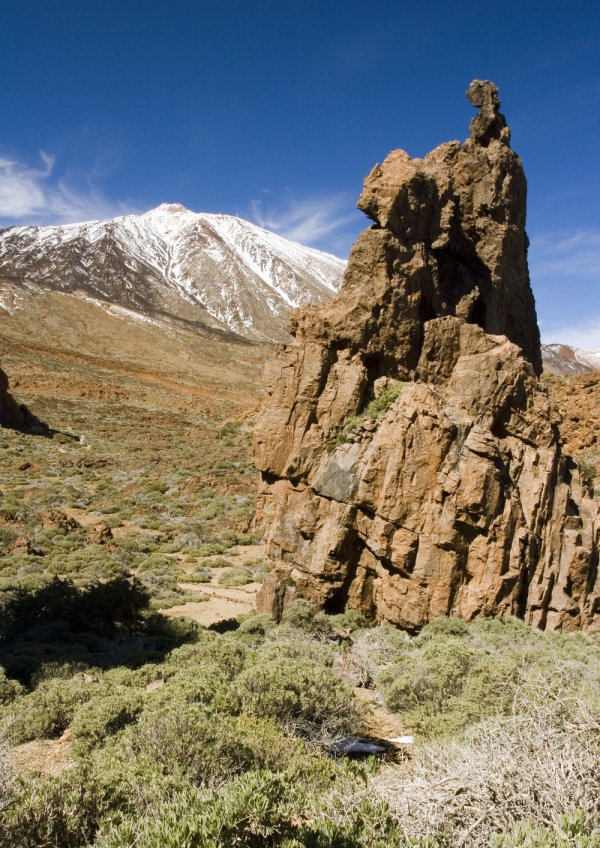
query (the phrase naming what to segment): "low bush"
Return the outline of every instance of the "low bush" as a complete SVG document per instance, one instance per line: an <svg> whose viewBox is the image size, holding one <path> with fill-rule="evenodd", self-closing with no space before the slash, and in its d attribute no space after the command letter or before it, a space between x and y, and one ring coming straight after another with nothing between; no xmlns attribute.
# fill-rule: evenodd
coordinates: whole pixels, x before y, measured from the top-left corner
<svg viewBox="0 0 600 848"><path fill-rule="evenodd" d="M243 566L236 566L232 568L221 572L217 579L219 584L227 588L232 588L242 586L252 582L253 578L251 571Z"/></svg>
<svg viewBox="0 0 600 848"><path fill-rule="evenodd" d="M371 401L365 409L365 414L373 420L377 418L379 414L387 411L399 396L406 383L399 381L392 381L379 397Z"/></svg>
<svg viewBox="0 0 600 848"><path fill-rule="evenodd" d="M556 688L566 690L577 682L591 693L600 683L600 647L577 635L542 634L529 628L521 620L507 617L503 619L485 619L469 626L458 619L438 619L426 626L416 638L402 641L387 654L388 667L379 673L376 681L382 690L388 708L403 715L403 720L408 726L430 735L456 733L470 724L478 722L497 714L509 715L516 693L524 687L534 689L550 678Z"/></svg>
<svg viewBox="0 0 600 848"><path fill-rule="evenodd" d="M106 694L100 694L75 710L70 726L71 733L73 738L73 751L77 756L88 755L91 749L104 743L107 738L121 730L136 720L141 713L143 704L141 694L121 686L120 691L114 689Z"/></svg>
<svg viewBox="0 0 600 848"><path fill-rule="evenodd" d="M254 716L273 719L288 732L300 733L311 738L325 738L360 730L360 709L354 701L351 690L332 676L330 668L311 660L283 656L275 659L262 658L259 663L239 674L232 691L233 703L239 702L239 708Z"/></svg>
<svg viewBox="0 0 600 848"><path fill-rule="evenodd" d="M600 848L600 834L591 830L584 812L577 810L572 813L559 817L555 827L551 829L532 820L520 821L513 824L507 833L495 836L493 844L496 848Z"/></svg>
<svg viewBox="0 0 600 848"><path fill-rule="evenodd" d="M209 583L212 578L212 573L210 568L198 568L200 569L195 569L191 572L187 573L181 582L188 583Z"/></svg>
<svg viewBox="0 0 600 848"><path fill-rule="evenodd" d="M211 557L204 560L201 565L201 568L206 569L216 569L229 568L233 565L232 561L222 557Z"/></svg>
<svg viewBox="0 0 600 848"><path fill-rule="evenodd" d="M283 624L291 628L313 636L319 638L329 638L332 634L332 627L331 620L328 616L321 612L315 612L311 604L306 599L296 599L288 608L284 613L282 618Z"/></svg>
<svg viewBox="0 0 600 848"><path fill-rule="evenodd" d="M9 713L10 719L5 734L12 744L19 744L40 738L51 739L59 737L71 722L79 706L89 701L94 695L93 690L79 679L65 679L58 677L53 679L43 680L34 691L19 699Z"/></svg>

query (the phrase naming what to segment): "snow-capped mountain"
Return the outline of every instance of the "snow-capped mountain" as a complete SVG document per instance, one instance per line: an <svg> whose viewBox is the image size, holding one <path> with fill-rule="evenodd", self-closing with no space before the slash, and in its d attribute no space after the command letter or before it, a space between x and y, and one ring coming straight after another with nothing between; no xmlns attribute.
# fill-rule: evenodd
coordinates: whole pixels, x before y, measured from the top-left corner
<svg viewBox="0 0 600 848"><path fill-rule="evenodd" d="M12 227L0 232L0 284L13 290L13 295L42 288L83 295L155 319L166 319L194 329L232 332L253 340L286 341L289 310L302 303L318 301L333 295L341 284L346 262L334 256L297 244L239 218L216 214L195 213L178 204L163 204L146 214L122 216L111 220L45 227Z"/></svg>
<svg viewBox="0 0 600 848"><path fill-rule="evenodd" d="M562 375L600 372L600 349L582 349L560 344L543 344L542 349L544 371Z"/></svg>

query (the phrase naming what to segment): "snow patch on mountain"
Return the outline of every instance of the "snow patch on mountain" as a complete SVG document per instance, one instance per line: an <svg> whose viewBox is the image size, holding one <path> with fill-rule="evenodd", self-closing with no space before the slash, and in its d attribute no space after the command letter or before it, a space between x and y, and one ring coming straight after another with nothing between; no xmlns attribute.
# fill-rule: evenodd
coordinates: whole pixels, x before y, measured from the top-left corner
<svg viewBox="0 0 600 848"><path fill-rule="evenodd" d="M553 373L565 376L586 373L600 372L600 349L582 349L560 344L542 344L542 352L544 371L548 373Z"/></svg>
<svg viewBox="0 0 600 848"><path fill-rule="evenodd" d="M196 329L223 329L252 339L282 341L287 338L287 323L291 309L307 301L315 302L332 296L340 287L346 263L337 257L293 242L234 216L192 212L179 204L163 204L143 215L128 215L109 220L47 227L14 227L0 232L0 281L28 288L49 288L66 292L79 292L155 319L177 319Z"/></svg>

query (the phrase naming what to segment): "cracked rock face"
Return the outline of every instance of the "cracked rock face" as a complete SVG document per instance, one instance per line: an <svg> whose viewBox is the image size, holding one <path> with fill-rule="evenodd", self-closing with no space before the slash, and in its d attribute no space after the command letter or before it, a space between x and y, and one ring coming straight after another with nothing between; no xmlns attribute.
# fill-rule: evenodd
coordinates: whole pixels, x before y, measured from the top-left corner
<svg viewBox="0 0 600 848"><path fill-rule="evenodd" d="M509 147L510 131L499 109L498 90L491 82L474 81L466 95L479 110L466 143L447 142L419 161L395 150L368 175L358 206L375 222L354 244L342 289L333 301L295 311L291 322L295 340L270 363L266 376L269 399L255 432L255 463L261 474L256 528L264 534L274 566L259 595L259 609L278 617L287 603L299 594L332 613L349 607L361 610L368 618L415 630L439 615L458 615L468 620L480 615L512 613L539 628L596 630L598 513L587 484L570 458L562 456L548 399L537 378L541 370L539 335L527 268L525 222L526 184L520 160Z"/></svg>

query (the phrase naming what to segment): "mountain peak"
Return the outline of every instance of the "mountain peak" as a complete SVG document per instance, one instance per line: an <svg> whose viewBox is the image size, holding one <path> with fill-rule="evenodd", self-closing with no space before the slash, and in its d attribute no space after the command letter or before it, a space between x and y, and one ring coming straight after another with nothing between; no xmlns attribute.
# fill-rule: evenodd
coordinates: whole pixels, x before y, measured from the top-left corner
<svg viewBox="0 0 600 848"><path fill-rule="evenodd" d="M341 284L345 263L338 258L292 242L232 216L196 213L177 203L163 203L142 215L124 215L109 221L99 221L65 227L23 227L0 232L0 281L8 280L21 291L34 286L68 293L76 291L150 318L166 318L193 329L208 327L256 341L286 341L290 310L304 302L317 302L332 295Z"/></svg>
<svg viewBox="0 0 600 848"><path fill-rule="evenodd" d="M194 214L186 207L179 203L167 203L165 202L145 213L146 216L173 214L179 214L183 213Z"/></svg>

